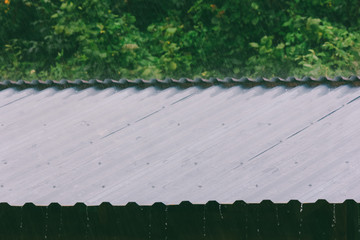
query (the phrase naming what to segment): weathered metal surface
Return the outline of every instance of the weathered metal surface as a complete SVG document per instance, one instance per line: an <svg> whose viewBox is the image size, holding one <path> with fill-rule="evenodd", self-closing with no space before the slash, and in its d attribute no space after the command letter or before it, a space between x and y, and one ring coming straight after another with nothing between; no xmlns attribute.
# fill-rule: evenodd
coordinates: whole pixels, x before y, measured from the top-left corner
<svg viewBox="0 0 360 240"><path fill-rule="evenodd" d="M360 120L360 88L345 86L330 88L322 85L314 88L299 86L294 88L276 87L267 89L260 86L247 89L238 86L227 88L215 86L204 89L191 87L185 89L167 88L162 90L151 87L141 90L134 88L107 88L103 90L88 88L81 90L69 88L63 90L48 88L40 91L30 88L21 91L9 88L0 91L0 201L15 205L23 205L26 201L43 206L56 201L63 205L72 205L79 201L90 205L109 202L115 205L123 205L131 201L147 205L157 202L168 204L177 204L185 200L195 203L205 203L212 199L222 203L232 203L238 199L253 203L268 199L280 203L295 199L305 202L315 202L319 198L338 203L348 199L360 200L360 161Z"/></svg>

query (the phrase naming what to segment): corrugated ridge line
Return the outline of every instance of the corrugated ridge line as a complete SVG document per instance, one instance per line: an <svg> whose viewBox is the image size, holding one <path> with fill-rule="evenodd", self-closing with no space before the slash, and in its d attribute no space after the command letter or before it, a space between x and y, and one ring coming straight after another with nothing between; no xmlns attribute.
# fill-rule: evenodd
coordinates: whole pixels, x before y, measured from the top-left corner
<svg viewBox="0 0 360 240"><path fill-rule="evenodd" d="M306 76L302 78L291 77L285 78L281 78L277 77L269 78L260 77L256 78L249 78L245 77L239 78L235 78L227 77L223 79L217 78L211 78L207 79L199 78L192 79L186 78L174 79L170 78L162 79L149 79L151 80L137 79L132 80L126 79L115 80L111 79L97 80L98 79L85 80L80 80L78 79L73 81L64 79L59 81L48 80L44 81L40 80L26 81L22 80L14 81L8 80L0 81L0 89L9 88L40 88L40 89L52 87L63 88L77 87L78 88L98 87L100 88L117 87L121 88L134 87L144 88L154 86L164 88L175 86L185 88L194 86L207 87L215 85L219 85L225 87L229 87L237 85L247 87L260 86L273 87L281 85L292 87L300 85L319 86L317 85L325 84L336 87L337 86L348 84L356 86L360 86L360 76L352 76L348 77L338 76L333 78L323 77L315 78Z"/></svg>
<svg viewBox="0 0 360 240"><path fill-rule="evenodd" d="M192 203L189 201L182 201L178 204L165 204L161 202L155 202L151 205L140 205L135 202L129 202L124 205L114 205L109 202L103 202L99 205L87 205L82 202L78 202L73 205L62 205L56 202L53 202L48 205L35 205L34 203L28 202L23 205L11 205L6 202L0 202L0 206L5 205L14 207L35 206L44 207L54 205L70 207L73 206L99 206L103 205L116 206L130 206L128 205L137 206L153 206L162 205L167 206L190 205L211 205L215 204L220 205L233 205L237 204L254 205L274 204L275 205L282 204L280 205L300 204L298 205L307 204L327 204L331 205L335 204L339 205L343 204L352 203L360 204L360 202L356 202L355 200L351 199L344 200L346 201L333 203L328 201L325 199L319 199L315 202L301 202L298 200L290 200L287 202L274 202L270 200L266 199L259 202L246 202L242 200L237 200L232 203L220 203L214 200L211 200L206 203Z"/></svg>

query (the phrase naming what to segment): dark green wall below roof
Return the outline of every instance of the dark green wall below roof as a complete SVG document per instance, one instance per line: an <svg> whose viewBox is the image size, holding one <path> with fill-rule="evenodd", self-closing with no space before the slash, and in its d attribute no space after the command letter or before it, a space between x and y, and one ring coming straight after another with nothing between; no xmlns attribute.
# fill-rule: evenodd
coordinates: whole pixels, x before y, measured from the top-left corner
<svg viewBox="0 0 360 240"><path fill-rule="evenodd" d="M156 203L151 206L140 206L135 203L129 203L124 206L114 206L108 203L103 203L98 206L87 206L81 203L71 206L61 206L55 203L48 206L36 206L30 203L21 206L11 206L6 203L0 203L0 239L142 239L222 239L226 240L237 239L359 239L359 204L349 199L343 203L333 204L320 200L315 203L301 203L293 200L283 204L275 204L270 201L263 201L258 204L248 204L242 201L238 201L233 204L221 205L213 201L203 205L196 205L189 202L183 202L178 205L165 205L161 203Z"/></svg>

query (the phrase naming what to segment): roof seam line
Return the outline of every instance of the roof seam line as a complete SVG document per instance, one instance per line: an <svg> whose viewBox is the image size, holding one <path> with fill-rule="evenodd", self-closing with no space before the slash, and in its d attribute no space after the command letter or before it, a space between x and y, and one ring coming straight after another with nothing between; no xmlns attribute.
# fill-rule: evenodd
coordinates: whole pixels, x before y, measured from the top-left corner
<svg viewBox="0 0 360 240"><path fill-rule="evenodd" d="M18 99L12 101L1 106L0 107L1 108L5 107L11 104L21 100L25 98L30 96L31 94L24 96Z"/></svg>
<svg viewBox="0 0 360 240"><path fill-rule="evenodd" d="M346 106L344 105L342 105L342 106L336 109L325 115L316 121L317 122L319 122L333 114L338 111L344 107Z"/></svg>
<svg viewBox="0 0 360 240"><path fill-rule="evenodd" d="M122 130L129 126L129 124L125 126L110 133L106 135L101 138L102 139L106 138Z"/></svg>
<svg viewBox="0 0 360 240"><path fill-rule="evenodd" d="M346 105L353 103L355 101L360 99L360 96L357 97L346 103Z"/></svg>
<svg viewBox="0 0 360 240"><path fill-rule="evenodd" d="M286 140L291 138L302 132L308 128L312 125L314 124L313 123L309 124L309 125L294 133L287 137Z"/></svg>
<svg viewBox="0 0 360 240"><path fill-rule="evenodd" d="M260 153L259 153L251 158L246 161L250 161L265 153L270 150L282 143L282 141L279 141L279 142L270 147L266 149Z"/></svg>
<svg viewBox="0 0 360 240"><path fill-rule="evenodd" d="M166 107L162 107L162 108L147 115L135 121L134 123L138 123L138 122L143 120L159 112L165 108ZM127 124L127 125L112 132L100 138L103 139L112 135L128 127L129 126L131 125L129 124Z"/></svg>
<svg viewBox="0 0 360 240"><path fill-rule="evenodd" d="M165 108L166 107L162 107L162 108L151 113L135 121L135 123L136 123L145 119L159 112Z"/></svg>
<svg viewBox="0 0 360 240"><path fill-rule="evenodd" d="M174 105L192 96L196 94L195 93L191 93L191 94L180 99L170 104L170 105Z"/></svg>
<svg viewBox="0 0 360 240"><path fill-rule="evenodd" d="M307 126L298 131L293 134L289 135L286 139L287 140L295 136L304 131L316 123L320 122L321 121L335 113L351 103L359 99L360 99L360 96L359 96L348 102L349 103L344 104L336 109L325 115L319 119L314 123L311 123ZM254 159L274 148L284 142L282 141L281 141L261 152L249 159L248 161L250 161Z"/></svg>

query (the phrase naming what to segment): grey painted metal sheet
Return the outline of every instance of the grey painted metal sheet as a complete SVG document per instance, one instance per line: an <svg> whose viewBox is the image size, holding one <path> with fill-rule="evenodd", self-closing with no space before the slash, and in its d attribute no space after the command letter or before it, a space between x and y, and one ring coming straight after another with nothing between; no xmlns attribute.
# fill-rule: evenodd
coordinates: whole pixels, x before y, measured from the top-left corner
<svg viewBox="0 0 360 240"><path fill-rule="evenodd" d="M92 205L107 201L120 206L131 201L146 205L161 202L168 204L177 204L185 200L195 203L205 203L212 199L224 204L236 201L257 202L267 199L277 202L287 202L293 198L305 202L314 202L319 199L325 199L331 202L342 202L346 199L360 200L360 99L360 88L345 86L334 88L323 86L312 88L301 86L290 89L284 87L264 88L260 86L247 89L238 86L229 88L215 86L205 89L194 87L184 89L169 88L161 90L150 87L142 90L131 88L122 89L110 88L99 90L92 88L77 91L72 88L61 90L50 88L39 91L31 88L20 91L11 88L0 91L0 201L15 205L23 205L26 201L45 206L54 201L66 206L81 202Z"/></svg>

